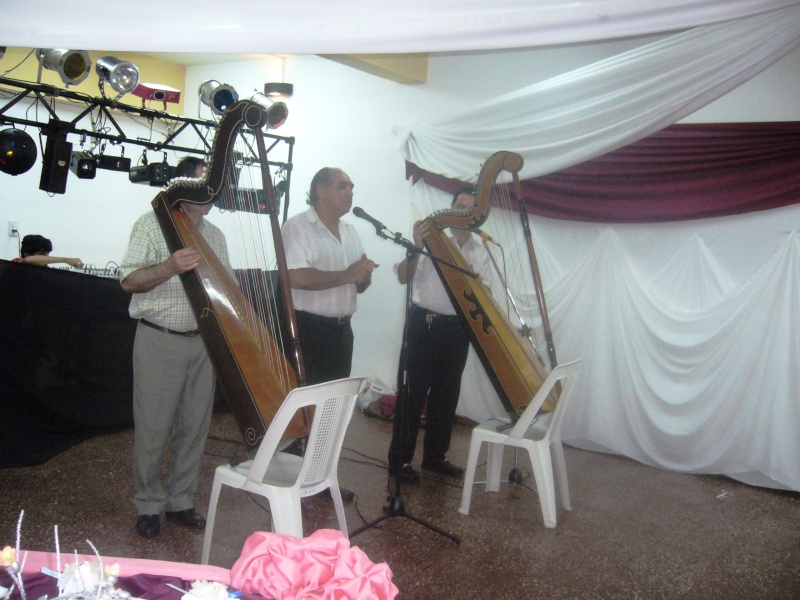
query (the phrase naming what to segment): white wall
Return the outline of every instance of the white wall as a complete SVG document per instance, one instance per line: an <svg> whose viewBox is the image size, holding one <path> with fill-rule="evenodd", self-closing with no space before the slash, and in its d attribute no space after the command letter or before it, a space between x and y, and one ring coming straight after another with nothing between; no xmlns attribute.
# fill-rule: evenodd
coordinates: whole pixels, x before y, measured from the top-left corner
<svg viewBox="0 0 800 600"><path fill-rule="evenodd" d="M288 101L290 117L276 133L295 137L290 214L306 209L304 199L311 176L322 166L339 166L349 173L356 186L354 204L408 238L415 218L409 205L403 162L392 133L393 127L433 121L472 106L485 99L540 81L640 45L646 40L638 39L557 49L444 55L431 56L428 84L402 85L380 79L313 55L253 62L189 67L185 89L186 116L199 115L195 91L204 80L213 78L233 85L242 96L284 76L296 86L294 96ZM148 208L156 189L129 183L125 174L100 170L94 181L69 177L66 194L51 197L38 189L40 170L39 165L17 177L0 174L0 259L17 256L17 241L4 235L7 221L18 220L22 234L39 233L54 240L54 254L77 256L99 266L122 259L133 220ZM377 375L388 382L393 382L401 335L404 292L392 273L392 264L403 257L403 249L376 236L372 225L348 215L359 230L368 255L382 266L375 272L371 288L361 296L355 321L356 343L354 375ZM685 120L690 121L735 121L800 120L800 95L796 94L800 60L800 49L743 86ZM131 145L125 152L135 163L142 151ZM11 115L22 116L26 107L13 108ZM210 117L205 106L200 117ZM36 140L38 132L28 129ZM178 157L169 156L173 165Z"/></svg>
<svg viewBox="0 0 800 600"><path fill-rule="evenodd" d="M79 256L85 263L104 267L108 261L118 261L124 251L131 225L136 216L147 210L155 194L154 189L147 186L130 184L126 173L99 170L94 180L82 180L70 174L67 184L67 194L50 195L39 189L42 153L45 141L42 137L37 164L26 173L13 177L0 173L0 223L2 227L0 238L0 258L9 259L18 256L18 239L6 236L8 220L18 221L21 236L34 233L43 235L53 241L53 256ZM141 151L129 146L126 153L135 163ZM29 127L27 131L38 144L39 138L37 131ZM73 111L59 108L58 113L61 118ZM74 150L80 150L80 144L71 139ZM116 148L107 152L119 155L120 149Z"/></svg>

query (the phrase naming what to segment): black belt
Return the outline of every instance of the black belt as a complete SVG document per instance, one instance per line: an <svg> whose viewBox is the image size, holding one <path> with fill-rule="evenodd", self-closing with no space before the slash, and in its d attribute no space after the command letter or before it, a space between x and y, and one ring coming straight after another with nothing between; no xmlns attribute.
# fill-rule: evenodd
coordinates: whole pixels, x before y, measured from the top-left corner
<svg viewBox="0 0 800 600"><path fill-rule="evenodd" d="M166 333L188 337L194 337L200 334L200 330L195 330L183 332L173 330L160 326L142 318L140 319L140 323L149 327Z"/></svg>
<svg viewBox="0 0 800 600"><path fill-rule="evenodd" d="M420 313L427 320L454 321L459 321L459 315L448 315L429 310L419 306L420 305L412 304L412 309Z"/></svg>
<svg viewBox="0 0 800 600"><path fill-rule="evenodd" d="M296 310L296 314L306 319L307 321L342 325L350 323L352 316L350 315L338 317L330 317L319 315L305 311Z"/></svg>

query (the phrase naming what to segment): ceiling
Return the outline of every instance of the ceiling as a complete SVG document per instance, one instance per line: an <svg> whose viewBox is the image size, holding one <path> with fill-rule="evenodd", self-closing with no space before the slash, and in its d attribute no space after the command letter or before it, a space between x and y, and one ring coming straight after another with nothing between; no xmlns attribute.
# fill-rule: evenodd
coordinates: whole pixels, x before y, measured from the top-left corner
<svg viewBox="0 0 800 600"><path fill-rule="evenodd" d="M400 83L425 83L427 78L428 53L410 54L358 54L320 55L325 58L382 78ZM170 62L187 67L192 66L262 60L266 58L281 55L265 54L217 54L195 53L156 53L140 52L145 56Z"/></svg>
<svg viewBox="0 0 800 600"><path fill-rule="evenodd" d="M192 66L260 60L274 56L270 54L216 54L194 53L161 53L139 52L138 53L155 59L164 60L184 66Z"/></svg>

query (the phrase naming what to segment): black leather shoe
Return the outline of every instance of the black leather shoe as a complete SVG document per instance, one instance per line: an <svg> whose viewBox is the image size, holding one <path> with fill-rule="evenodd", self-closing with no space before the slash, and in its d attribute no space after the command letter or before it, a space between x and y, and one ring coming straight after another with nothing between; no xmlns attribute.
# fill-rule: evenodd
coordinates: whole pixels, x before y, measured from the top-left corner
<svg viewBox="0 0 800 600"><path fill-rule="evenodd" d="M168 511L164 514L168 520L173 520L184 526L195 529L204 529L206 525L206 518L194 508L191 508L180 511Z"/></svg>
<svg viewBox="0 0 800 600"><path fill-rule="evenodd" d="M137 532L144 537L154 537L158 535L160 531L160 518L158 514L147 514L145 515L140 515L137 519L135 527Z"/></svg>
<svg viewBox="0 0 800 600"><path fill-rule="evenodd" d="M390 475L399 478L401 482L411 484L420 484L420 479L418 474L409 463L397 469L390 469Z"/></svg>
<svg viewBox="0 0 800 600"><path fill-rule="evenodd" d="M355 496L354 492L345 488L340 487L339 489L341 497L344 502L348 502L353 500ZM330 488L327 488L318 494L320 497L324 497L331 498Z"/></svg>
<svg viewBox="0 0 800 600"><path fill-rule="evenodd" d="M435 462L422 462L422 469L446 476L457 478L463 477L464 473L464 469L455 465L446 460Z"/></svg>

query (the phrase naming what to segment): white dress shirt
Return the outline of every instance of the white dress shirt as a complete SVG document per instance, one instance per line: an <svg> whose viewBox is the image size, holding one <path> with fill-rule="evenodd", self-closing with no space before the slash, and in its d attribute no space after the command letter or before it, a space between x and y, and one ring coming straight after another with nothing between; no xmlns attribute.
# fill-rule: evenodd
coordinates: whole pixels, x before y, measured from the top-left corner
<svg viewBox="0 0 800 600"><path fill-rule="evenodd" d="M338 222L341 242L321 221L312 206L306 211L287 220L282 229L282 233L288 269L312 268L324 271L342 271L361 258L364 253L361 241L354 226L341 220ZM357 285L354 283L322 290L291 289L295 309L327 317L343 317L353 315L356 310Z"/></svg>
<svg viewBox="0 0 800 600"><path fill-rule="evenodd" d="M455 310L446 289L437 272L432 259L425 255L420 254L418 260L417 267L413 277L413 283L412 302L422 308L444 315L456 315ZM473 233L464 245L460 247L452 233L450 238L461 251L468 263L472 264L472 269L479 275L482 283L488 287L491 280L491 268L490 261L487 251Z"/></svg>

